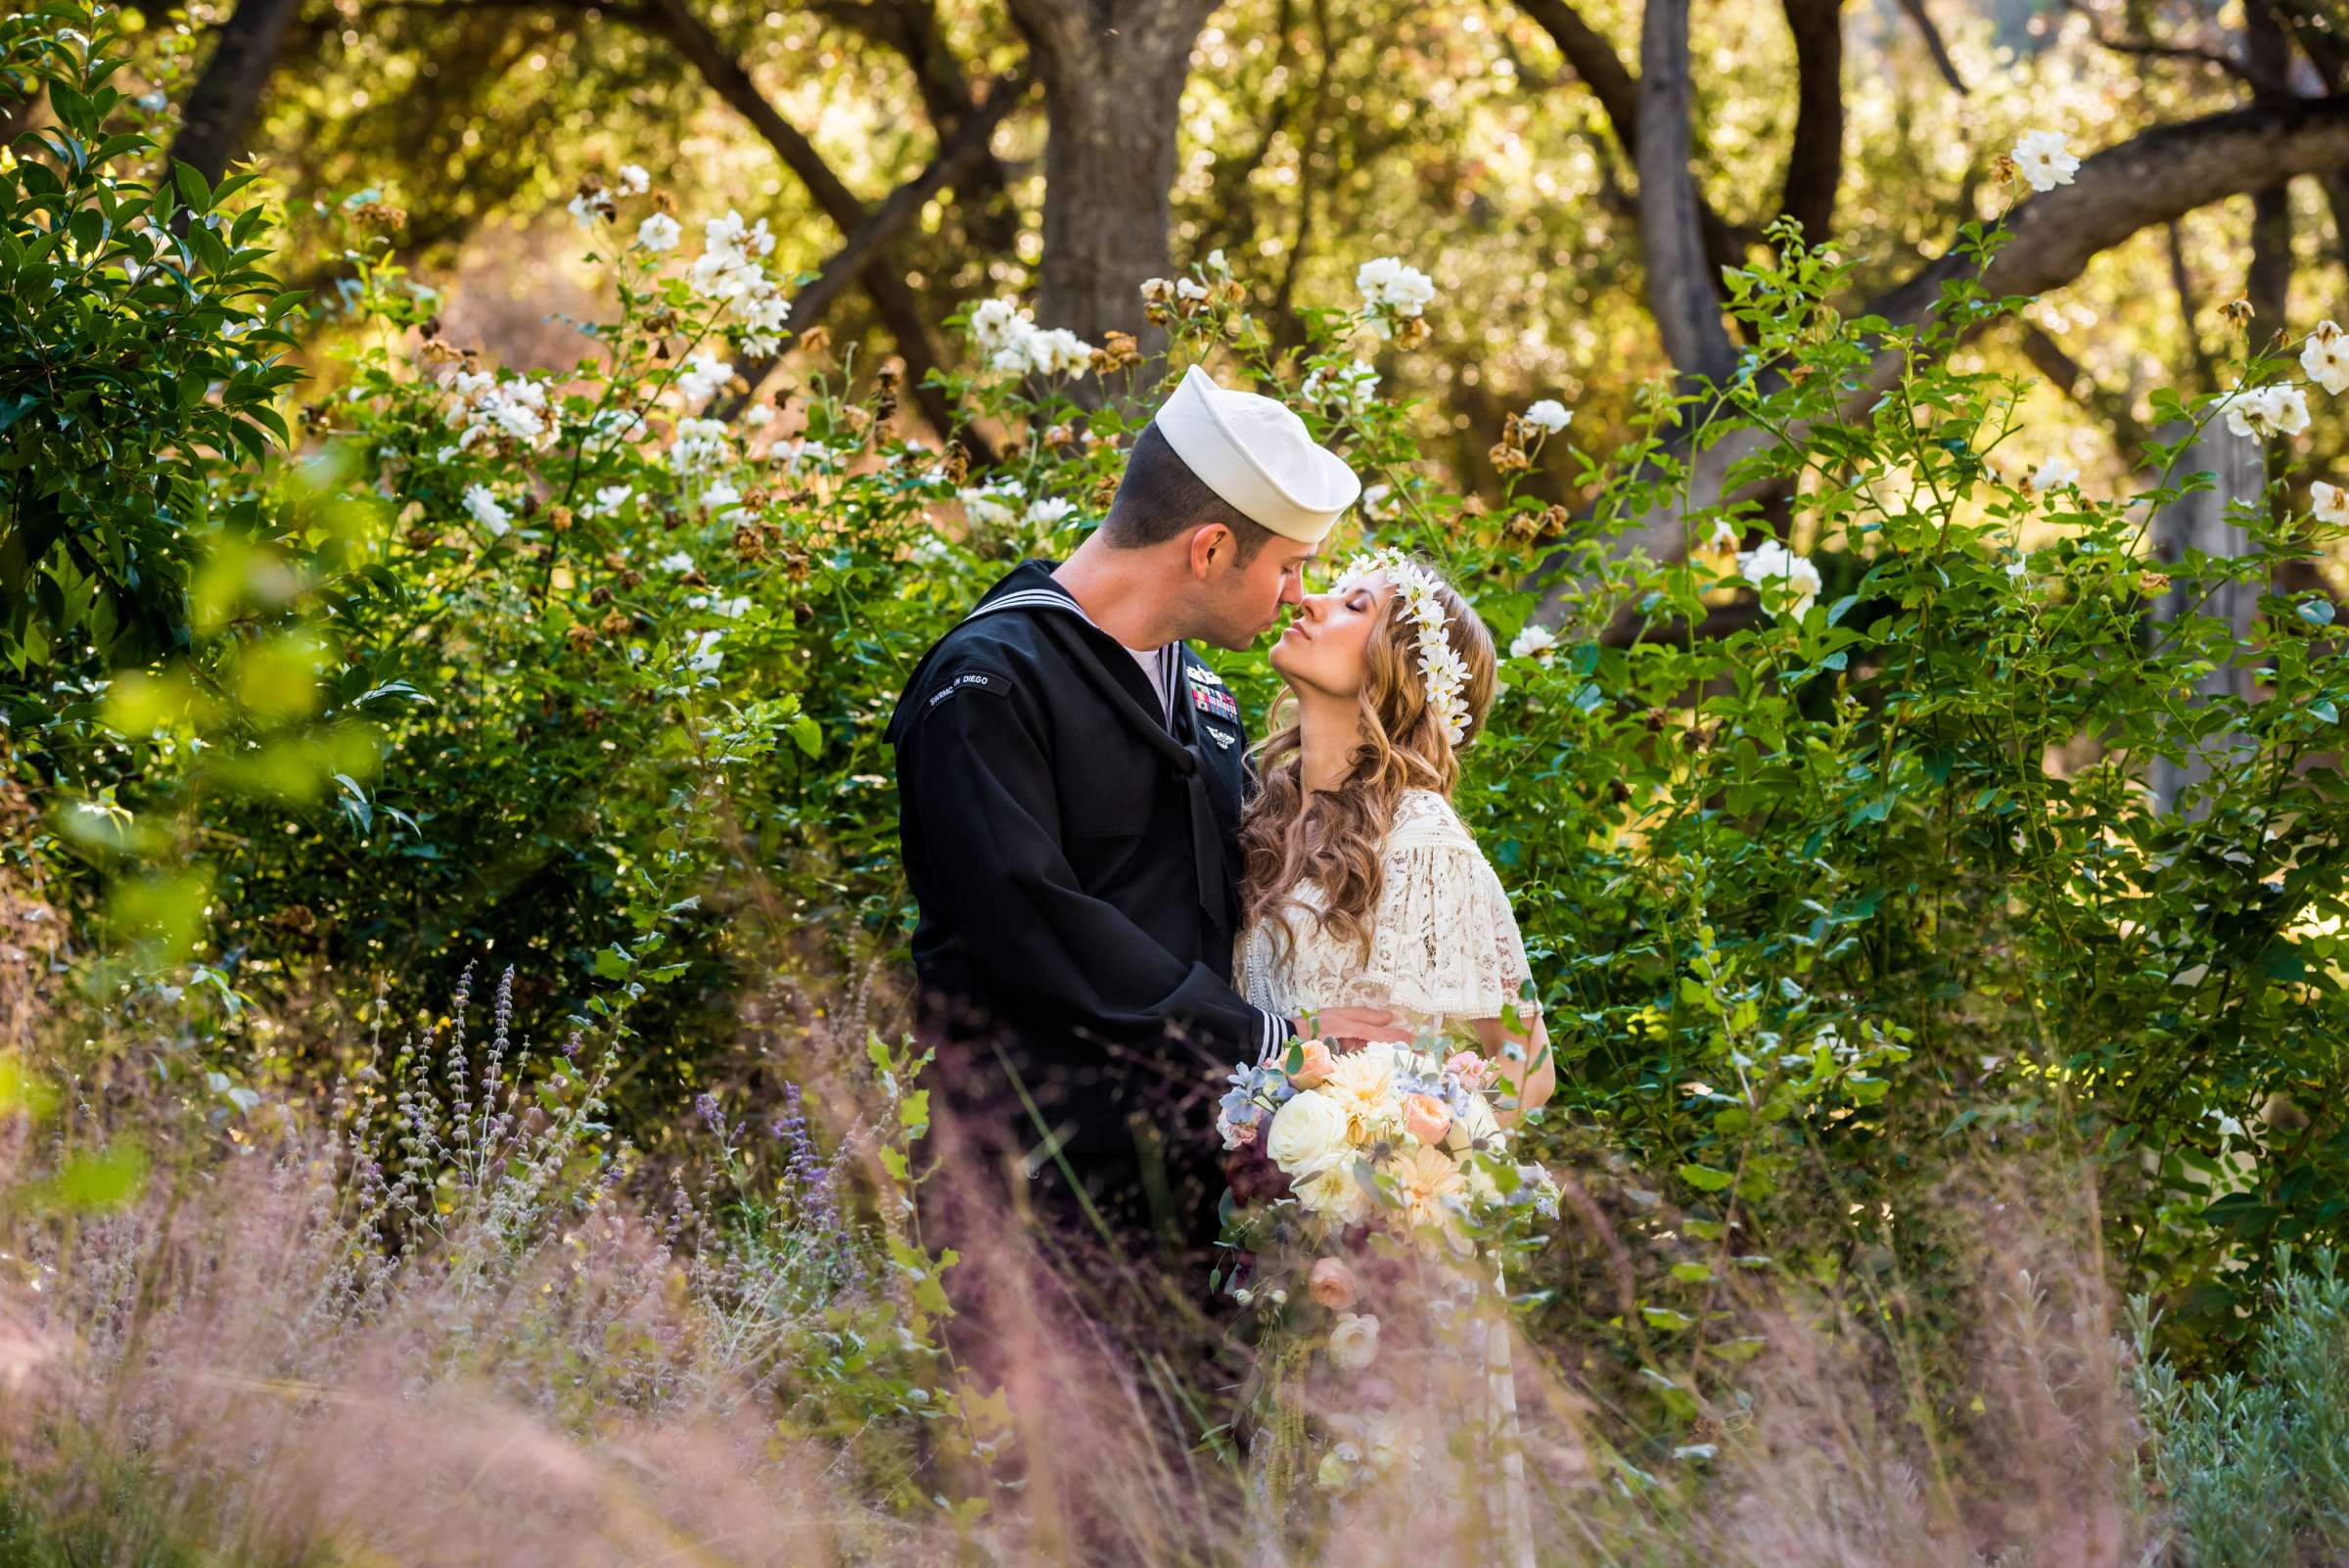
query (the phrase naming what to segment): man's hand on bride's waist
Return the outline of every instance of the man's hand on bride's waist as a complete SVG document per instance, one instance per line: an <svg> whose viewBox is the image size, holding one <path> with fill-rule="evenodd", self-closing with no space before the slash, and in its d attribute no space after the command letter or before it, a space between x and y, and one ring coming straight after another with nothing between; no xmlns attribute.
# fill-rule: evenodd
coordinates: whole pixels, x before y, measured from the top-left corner
<svg viewBox="0 0 2349 1568"><path fill-rule="evenodd" d="M1415 1038L1415 1030L1387 1009L1368 1007L1338 1007L1308 1012L1293 1020L1299 1038L1315 1038L1352 1043L1374 1041L1408 1042Z"/></svg>

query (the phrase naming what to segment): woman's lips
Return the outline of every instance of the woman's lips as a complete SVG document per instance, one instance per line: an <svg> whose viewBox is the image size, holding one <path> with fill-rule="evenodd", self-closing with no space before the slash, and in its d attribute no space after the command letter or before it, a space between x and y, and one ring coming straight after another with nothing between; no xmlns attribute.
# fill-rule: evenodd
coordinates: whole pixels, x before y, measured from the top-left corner
<svg viewBox="0 0 2349 1568"><path fill-rule="evenodd" d="M1300 623L1292 622L1286 627L1283 632L1283 638L1294 636L1302 640L1310 640L1310 633L1305 630Z"/></svg>

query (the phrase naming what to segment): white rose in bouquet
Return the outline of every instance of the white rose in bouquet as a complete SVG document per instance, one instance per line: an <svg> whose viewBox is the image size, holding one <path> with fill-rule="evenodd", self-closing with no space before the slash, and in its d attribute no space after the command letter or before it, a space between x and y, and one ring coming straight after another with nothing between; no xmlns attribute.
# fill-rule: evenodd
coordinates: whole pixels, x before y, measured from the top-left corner
<svg viewBox="0 0 2349 1568"><path fill-rule="evenodd" d="M1324 1172L1350 1150L1347 1113L1338 1103L1315 1090L1296 1094L1274 1114L1267 1144L1267 1154L1282 1172L1296 1181Z"/></svg>
<svg viewBox="0 0 2349 1568"><path fill-rule="evenodd" d="M1365 1314L1342 1313L1331 1331L1328 1346L1331 1359L1342 1368L1349 1371L1359 1371L1369 1366L1377 1356L1380 1324L1376 1316Z"/></svg>

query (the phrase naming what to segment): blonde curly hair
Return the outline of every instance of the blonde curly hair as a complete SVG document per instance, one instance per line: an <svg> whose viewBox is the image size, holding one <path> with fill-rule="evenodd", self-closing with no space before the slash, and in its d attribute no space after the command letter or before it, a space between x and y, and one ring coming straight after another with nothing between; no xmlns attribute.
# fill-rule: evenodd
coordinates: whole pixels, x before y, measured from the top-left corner
<svg viewBox="0 0 2349 1568"><path fill-rule="evenodd" d="M1272 709L1269 733L1256 750L1262 788L1248 809L1239 836L1242 857L1241 903L1246 922L1270 921L1276 944L1285 949L1294 937L1286 918L1291 909L1313 914L1323 929L1368 953L1372 917L1383 889L1383 848L1399 800L1407 788L1429 789L1450 800L1459 777L1459 755L1480 733L1495 695L1497 658L1492 634L1463 596L1439 576L1433 581L1446 618L1445 635L1468 673L1461 691L1469 723L1457 746L1448 738L1444 721L1430 705L1418 656L1419 629L1400 609L1404 595L1390 590L1382 600L1365 646L1366 668L1359 702L1360 738L1340 787L1308 797L1302 783L1301 732L1294 694L1285 692ZM1310 881L1324 895L1319 909L1296 897L1296 890Z"/></svg>

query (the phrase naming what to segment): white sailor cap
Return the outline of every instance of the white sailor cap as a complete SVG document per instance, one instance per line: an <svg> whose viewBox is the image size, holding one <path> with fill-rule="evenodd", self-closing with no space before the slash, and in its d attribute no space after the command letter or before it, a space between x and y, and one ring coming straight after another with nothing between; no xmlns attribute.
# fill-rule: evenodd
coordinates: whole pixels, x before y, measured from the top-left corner
<svg viewBox="0 0 2349 1568"><path fill-rule="evenodd" d="M1220 388L1208 373L1194 363L1153 421L1175 452L1209 488L1260 526L1293 540L1317 544L1360 492L1360 480L1342 458L1313 441L1301 417L1272 397Z"/></svg>

